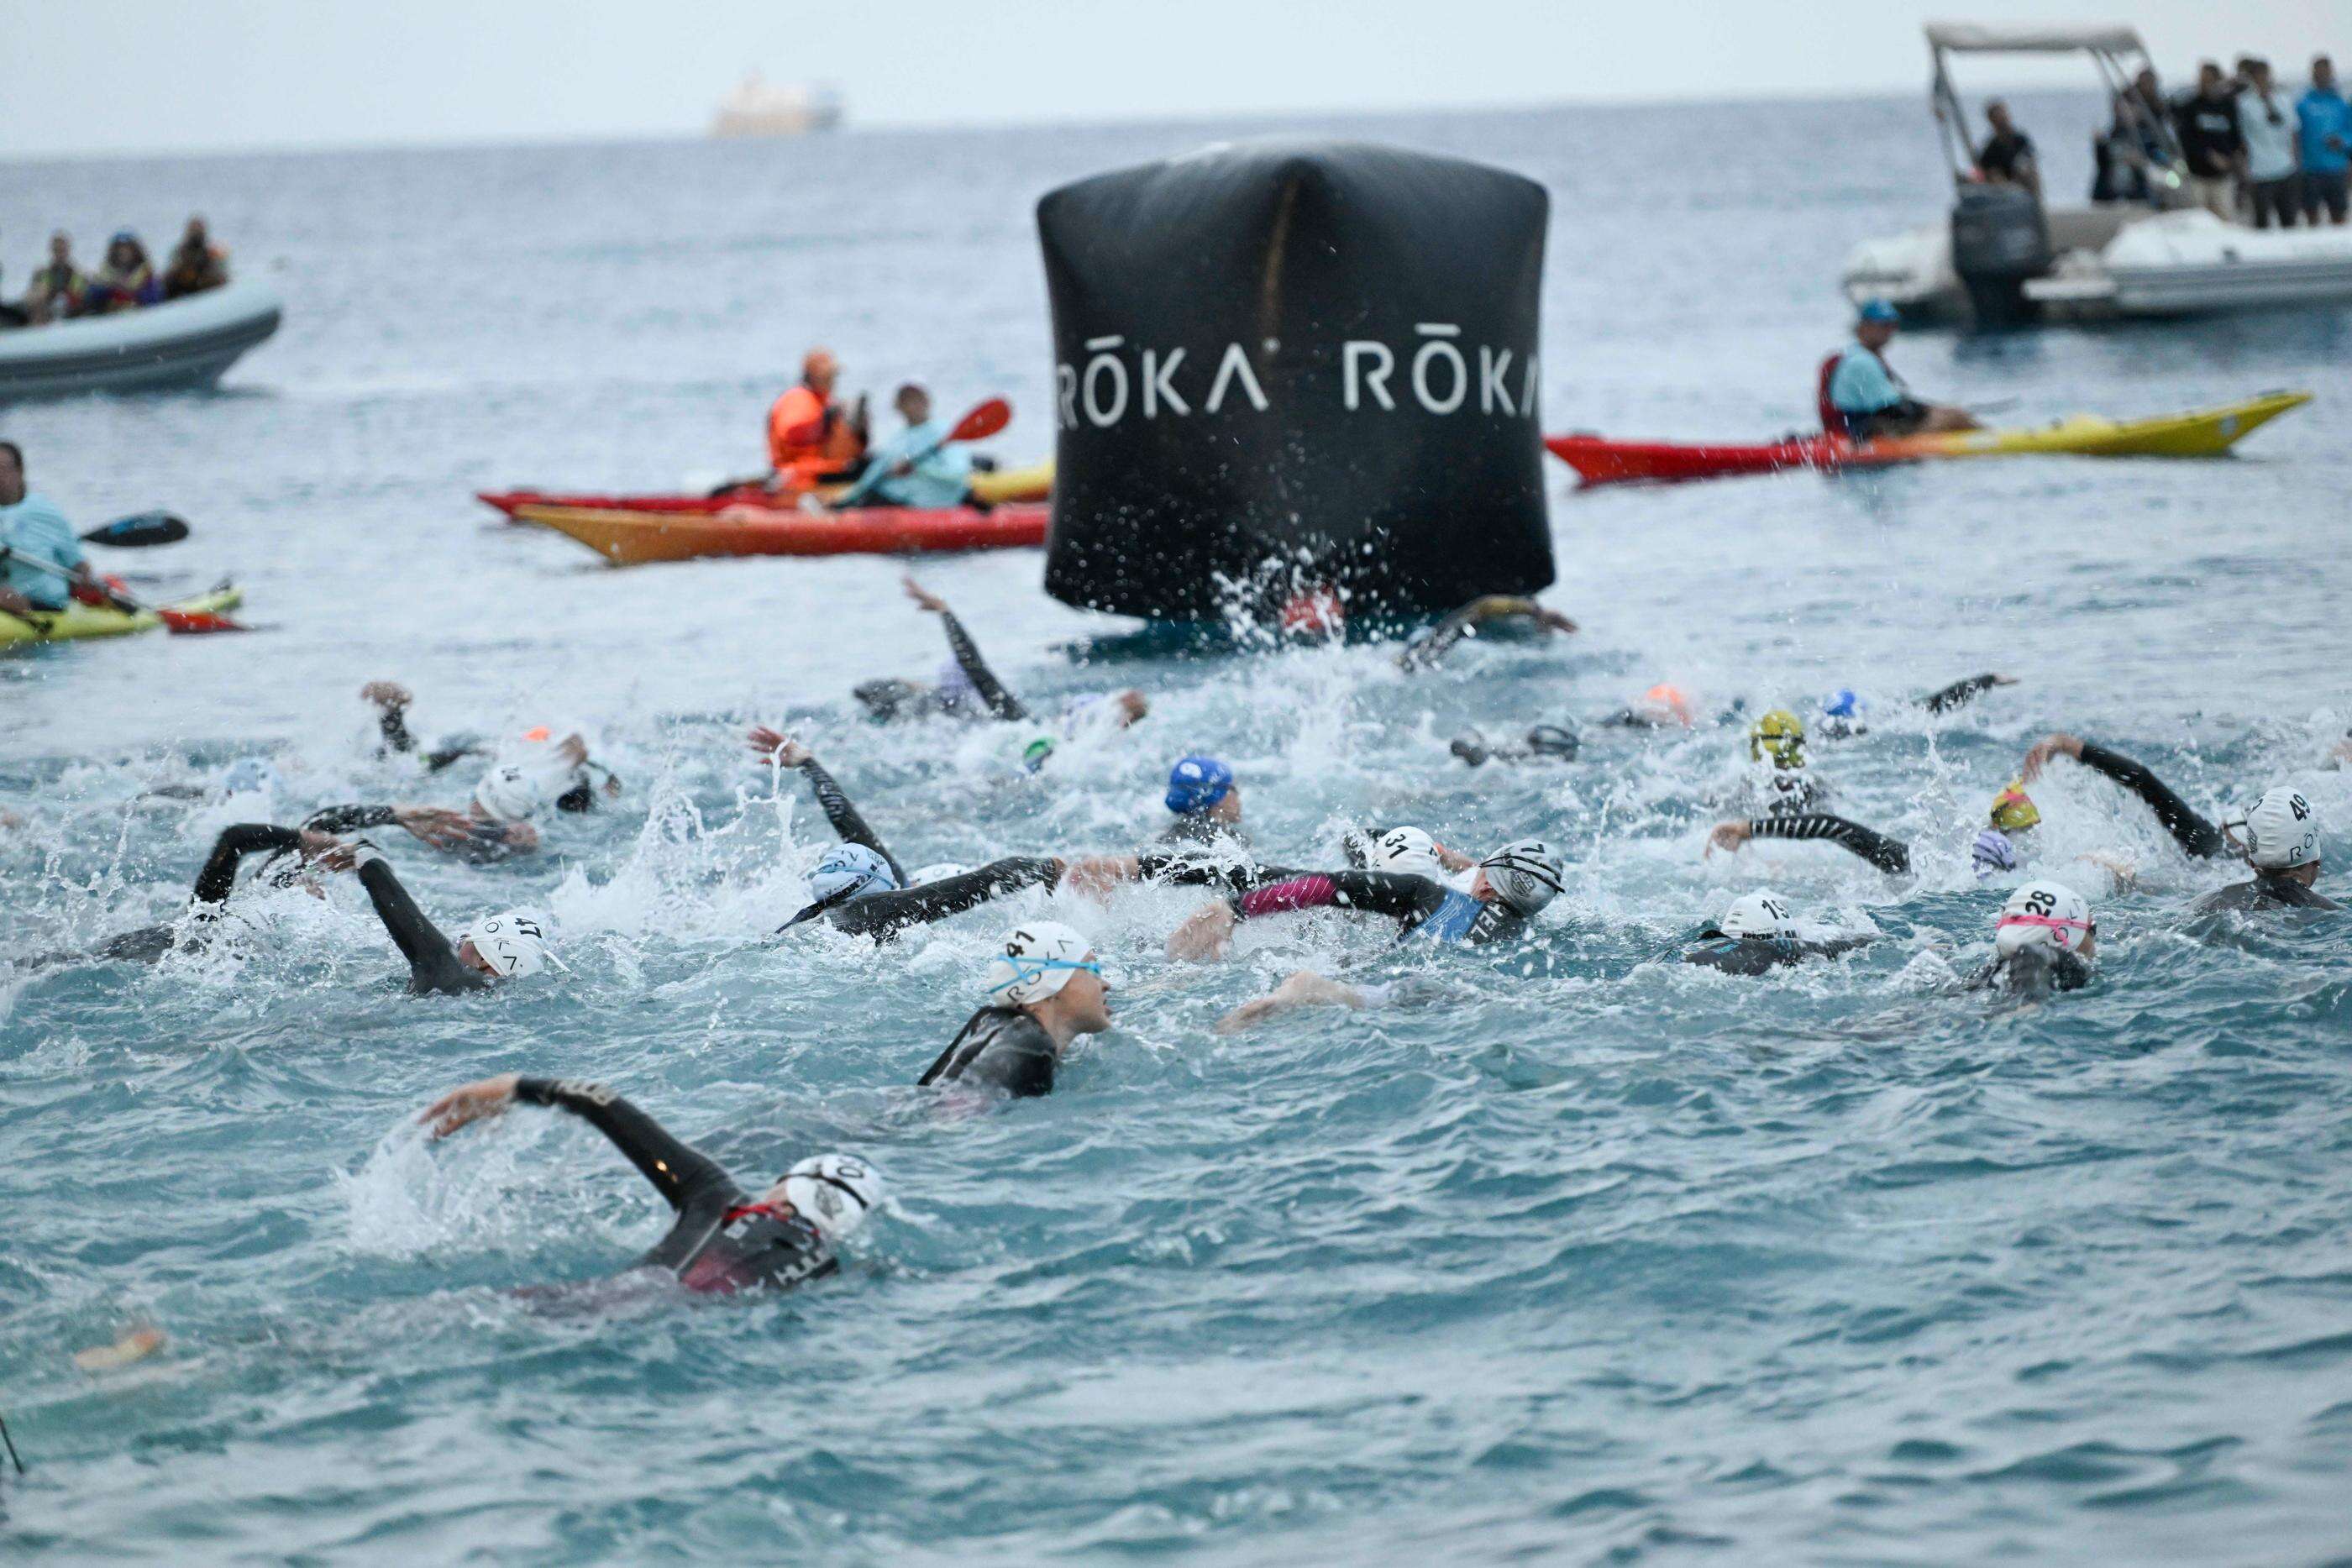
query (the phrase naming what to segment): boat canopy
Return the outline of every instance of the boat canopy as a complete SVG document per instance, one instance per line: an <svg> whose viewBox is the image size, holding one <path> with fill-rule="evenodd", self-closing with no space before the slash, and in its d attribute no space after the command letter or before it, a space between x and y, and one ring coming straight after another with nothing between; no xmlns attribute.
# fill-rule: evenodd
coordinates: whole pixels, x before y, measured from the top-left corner
<svg viewBox="0 0 2352 1568"><path fill-rule="evenodd" d="M2117 54L2147 52L2136 29L2120 26L2007 26L1957 23L1929 23L1924 31L1932 48L1964 53L1990 52L2066 53L2084 50Z"/></svg>

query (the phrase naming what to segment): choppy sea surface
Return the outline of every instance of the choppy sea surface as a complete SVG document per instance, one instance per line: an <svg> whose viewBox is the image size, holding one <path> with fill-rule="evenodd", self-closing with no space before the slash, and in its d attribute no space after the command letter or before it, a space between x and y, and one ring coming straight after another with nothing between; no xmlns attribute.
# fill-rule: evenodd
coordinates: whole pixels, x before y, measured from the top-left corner
<svg viewBox="0 0 2352 1568"><path fill-rule="evenodd" d="M173 916L222 825L358 798L457 804L467 782L375 757L360 684L401 679L427 735L582 725L629 788L601 815L555 820L535 862L481 870L386 842L443 924L524 902L553 917L572 972L461 1001L412 999L358 890L240 892L237 938L159 966L0 971L0 1406L31 1473L0 1475L0 1547L12 1561L982 1561L2319 1562L2352 1540L2352 926L2345 917L2197 922L2186 905L2229 873L2182 860L2135 800L2063 761L2041 786L2042 862L2096 903L2104 961L2090 990L2021 1010L1963 991L2005 887L1970 880L1968 834L2035 737L2063 727L2140 757L2210 812L2288 779L2319 809L2331 866L2352 853L2352 781L2327 760L2350 713L2352 316L2341 311L1990 339L1907 335L1895 362L1928 393L2011 402L2009 418L2161 412L2300 385L2321 399L2212 465L2031 460L1576 496L1555 476L1564 642L1482 643L1415 677L1374 646L1108 663L1063 650L1120 626L1047 601L1029 552L922 562L1013 685L1038 702L1140 684L1152 716L1020 774L1000 734L862 724L849 685L933 668L944 650L882 559L730 561L612 572L563 538L499 526L467 493L516 483L653 489L755 467L765 406L811 341L834 346L858 388L923 378L950 408L1001 391L1020 407L1002 456L1049 450L1049 349L1031 204L1059 181L1234 134L1324 130L1496 161L1552 189L1543 392L1547 427L1745 438L1806 423L1815 363L1843 329L1834 274L1853 241L1935 215L1938 169L1922 106L1895 100L1557 111L1309 124L845 134L826 140L12 164L0 183L0 257L18 282L47 227L165 235L192 209L286 298L286 327L217 392L0 411L40 487L84 525L163 505L195 524L188 543L110 562L157 594L234 573L263 634L54 647L0 664L0 964ZM1168 762L1194 748L1229 757L1269 855L1328 864L1345 823L1412 821L1472 848L1538 831L1567 852L1569 889L1519 954L1397 960L1380 932L1328 917L1252 925L1229 966L1171 966L1160 941L1195 901L1173 891L1014 901L1086 927L1123 971L1116 1030L1079 1047L1050 1099L975 1109L909 1086L970 1009L1002 908L876 950L826 936L770 947L824 822L740 750L754 718L803 733L907 862L1131 847L1160 829ZM555 1311L515 1287L611 1274L660 1229L659 1201L591 1129L529 1110L429 1148L412 1118L447 1086L503 1070L605 1081L758 1183L806 1152L856 1149L885 1168L895 1197L839 1276L781 1299L709 1303L656 1284ZM1594 729L1573 764L1467 769L1447 737L1603 715L1659 679L1747 714L1853 685L1878 704L1872 733L1815 755L1841 810L1913 841L1917 874L1891 880L1821 844L1701 854L1746 782L1737 725L1654 737ZM1732 896L1769 883L1819 926L1878 934L1862 956L1759 981L1669 961ZM1434 973L1445 1003L1213 1032L1218 1016L1299 966ZM2056 97L2020 104L2067 180L2090 106ZM1904 699L1981 670L2019 683L1935 719ZM69 1357L146 1324L169 1343L130 1368L89 1374ZM274 798L219 795L227 764L266 751L282 776ZM2121 893L2083 854L2136 869Z"/></svg>

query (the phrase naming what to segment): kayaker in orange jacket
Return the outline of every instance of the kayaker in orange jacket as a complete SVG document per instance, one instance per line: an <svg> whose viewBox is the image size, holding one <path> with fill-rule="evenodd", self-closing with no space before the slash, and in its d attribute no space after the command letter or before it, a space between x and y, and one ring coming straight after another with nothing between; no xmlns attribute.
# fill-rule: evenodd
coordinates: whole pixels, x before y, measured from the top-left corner
<svg viewBox="0 0 2352 1568"><path fill-rule="evenodd" d="M833 398L833 391L839 373L839 362L829 350L816 347L804 357L802 382L780 396L772 407L768 426L769 448L777 486L807 489L826 479L854 477L866 452L868 414L863 397L845 413Z"/></svg>

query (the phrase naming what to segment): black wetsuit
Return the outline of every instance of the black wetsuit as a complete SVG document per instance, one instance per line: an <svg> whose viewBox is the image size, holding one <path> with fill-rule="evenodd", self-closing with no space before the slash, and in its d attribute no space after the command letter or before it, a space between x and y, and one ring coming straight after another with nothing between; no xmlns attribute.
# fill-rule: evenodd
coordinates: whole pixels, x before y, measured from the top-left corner
<svg viewBox="0 0 2352 1568"><path fill-rule="evenodd" d="M1542 607L1532 598L1489 594L1449 612L1443 620L1411 640L1398 658L1399 666L1407 670L1425 669L1436 664L1458 643L1475 635L1477 628L1492 621L1537 615Z"/></svg>
<svg viewBox="0 0 2352 1568"><path fill-rule="evenodd" d="M1782 818L1804 814L1821 814L1817 809L1828 803L1832 792L1830 788L1810 778L1799 769L1776 768L1758 782L1757 790L1766 797L1765 814L1769 817Z"/></svg>
<svg viewBox="0 0 2352 1568"><path fill-rule="evenodd" d="M1037 1097L1052 1092L1059 1054L1050 1035L1030 1014L1012 1007L990 1006L974 1013L919 1082L919 1086L944 1082L991 1085L1016 1097Z"/></svg>
<svg viewBox="0 0 2352 1568"><path fill-rule="evenodd" d="M421 912L380 851L363 841L357 874L383 925L411 967L409 989L415 994L453 994L486 989L497 982L488 975L458 961L455 945Z"/></svg>
<svg viewBox="0 0 2352 1568"><path fill-rule="evenodd" d="M1006 857L964 873L908 888L866 894L833 905L803 912L791 925L820 915L843 933L887 940L910 926L927 925L1029 886L1055 887L1061 874L1055 860L1045 857Z"/></svg>
<svg viewBox="0 0 2352 1568"><path fill-rule="evenodd" d="M1682 956L1682 962L1743 976L1757 976L1818 957L1834 957L1867 946L1874 939L1866 936L1815 940L1718 935Z"/></svg>
<svg viewBox="0 0 2352 1568"><path fill-rule="evenodd" d="M1997 674L1983 674L1957 681L1918 700L1918 705L1931 714L1943 714L1965 706L1999 684L2000 678ZM1845 738L1867 733L1867 724L1855 718L1840 716L1826 716L1815 725L1815 732L1824 738Z"/></svg>
<svg viewBox="0 0 2352 1568"><path fill-rule="evenodd" d="M2079 956L2042 944L2034 944L2005 956L1997 956L1967 983L1970 989L1994 988L2033 1000L2088 985L2094 972L2091 965Z"/></svg>
<svg viewBox="0 0 2352 1568"><path fill-rule="evenodd" d="M814 1225L788 1209L782 1218L767 1209L738 1213L754 1201L716 1161L674 1136L632 1103L596 1083L522 1077L516 1085L515 1098L522 1103L562 1108L598 1127L677 1211L673 1227L635 1265L667 1270L690 1290L721 1294L761 1287L783 1289L837 1270L837 1258Z"/></svg>
<svg viewBox="0 0 2352 1568"><path fill-rule="evenodd" d="M1752 838L1799 841L1826 840L1841 846L1889 874L1906 874L1911 867L1907 844L1832 813L1799 813L1750 819L1747 824Z"/></svg>
<svg viewBox="0 0 2352 1568"><path fill-rule="evenodd" d="M1435 941L1480 946L1524 936L1529 922L1503 903L1481 901L1425 876L1358 870L1296 873L1230 894L1228 902L1239 919L1313 908L1338 907L1391 916L1399 923L1399 940L1420 935Z"/></svg>
<svg viewBox="0 0 2352 1568"><path fill-rule="evenodd" d="M399 808L392 805L350 804L321 809L304 821L305 829L338 835L376 827L396 825ZM505 823L477 820L471 822L464 838L446 850L462 859L477 864L495 862L522 852L507 838Z"/></svg>
<svg viewBox="0 0 2352 1568"><path fill-rule="evenodd" d="M2118 783L2147 804L2184 852L2193 858L2220 859L2233 858L2238 852L2220 829L2193 810L2144 765L2111 750L2085 742L2081 747L2081 763ZM2334 910L2343 906L2309 888L2271 872L2260 871L2252 880L2218 890L2191 906L2195 913L2249 911L2284 906Z"/></svg>
<svg viewBox="0 0 2352 1568"><path fill-rule="evenodd" d="M881 720L932 715L978 718L983 716L1006 723L1029 720L1028 711L992 673L963 625L951 611L941 611L940 616L954 660L985 711L975 712L966 694L895 678L865 682L852 690L872 716Z"/></svg>
<svg viewBox="0 0 2352 1568"><path fill-rule="evenodd" d="M235 888L243 857L260 851L289 852L299 847L299 831L269 824L249 823L232 826L221 831L197 876L191 895L191 909L199 925L214 920ZM79 963L113 961L155 963L176 947L199 949L206 940L201 929L181 939L173 924L147 926L117 936L89 953L52 953L20 961L21 967L44 968Z"/></svg>
<svg viewBox="0 0 2352 1568"><path fill-rule="evenodd" d="M799 765L834 831L843 841L866 847L879 856L889 868L895 880L904 887L908 878L900 864L877 835L827 770L813 757Z"/></svg>
<svg viewBox="0 0 2352 1568"><path fill-rule="evenodd" d="M1539 725L1529 727L1520 744L1490 744L1477 729L1469 730L1450 741L1449 751L1473 768L1491 761L1515 763L1537 760L1570 761L1578 758L1581 740L1573 730L1556 725Z"/></svg>

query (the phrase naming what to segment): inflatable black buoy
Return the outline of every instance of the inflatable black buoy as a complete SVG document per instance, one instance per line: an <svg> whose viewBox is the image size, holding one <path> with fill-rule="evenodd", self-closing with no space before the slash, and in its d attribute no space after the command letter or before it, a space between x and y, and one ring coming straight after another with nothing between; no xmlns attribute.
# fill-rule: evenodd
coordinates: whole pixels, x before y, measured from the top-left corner
<svg viewBox="0 0 2352 1568"><path fill-rule="evenodd" d="M1535 181L1477 163L1367 144L1274 141L1223 146L1076 183L1045 194L1037 206L1055 339L1057 459L1046 590L1070 604L1170 621L1264 615L1339 598L1351 612L1407 613L1449 609L1485 592L1534 592L1553 581L1538 406L1539 292L1549 202Z"/></svg>

